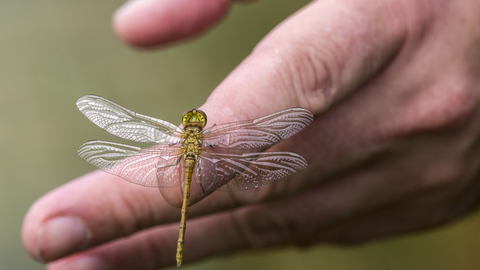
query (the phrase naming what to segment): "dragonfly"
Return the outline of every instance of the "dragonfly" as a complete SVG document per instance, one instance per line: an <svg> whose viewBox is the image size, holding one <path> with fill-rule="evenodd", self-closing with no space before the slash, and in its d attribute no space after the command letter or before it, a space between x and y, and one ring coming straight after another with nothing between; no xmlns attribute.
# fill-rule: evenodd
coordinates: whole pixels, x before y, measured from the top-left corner
<svg viewBox="0 0 480 270"><path fill-rule="evenodd" d="M207 195L217 190L224 191L233 191L253 189L262 185L269 184L306 169L307 163L303 157L293 152L273 152L265 151L273 145L292 136L310 124L313 119L312 113L302 108L291 108L255 119L214 125L206 129L207 116L203 111L196 109L187 110L182 117L181 123L183 128L162 120L134 112L96 95L87 95L77 100L77 107L88 119L111 134L121 138L136 142L155 144L151 147L145 148L117 143L97 140L89 141L80 146L78 154L82 159L106 172L120 177L130 182L148 187L167 188L182 187L183 195L179 233L176 256L177 267L180 267L183 259L183 249L185 238L186 220L192 182L198 186L201 193Z"/></svg>

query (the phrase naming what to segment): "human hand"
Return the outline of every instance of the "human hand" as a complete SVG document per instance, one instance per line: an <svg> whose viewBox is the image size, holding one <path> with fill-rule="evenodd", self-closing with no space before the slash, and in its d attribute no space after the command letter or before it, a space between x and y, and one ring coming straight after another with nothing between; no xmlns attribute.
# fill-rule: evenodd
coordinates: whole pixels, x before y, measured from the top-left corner
<svg viewBox="0 0 480 270"><path fill-rule="evenodd" d="M185 262L239 250L288 244L305 245L323 242L351 243L433 227L457 218L475 208L479 202L480 184L476 179L480 162L478 141L480 125L478 110L479 46L479 3L475 1L363 1L315 1L290 17L262 40L249 57L220 84L201 108L209 114L209 123L255 118L284 108L300 106L315 112L316 118L311 125L291 139L275 146L275 150L298 152L308 160L309 168L291 179L250 191L233 193L215 192L190 209L185 252ZM60 260L49 265L51 269L83 264L84 269L153 269L174 264L179 210L168 205L156 190L136 186L101 172L93 172L53 191L33 205L24 221L23 238L27 251L46 261ZM131 13L117 14L116 29L120 36L134 45L152 46L191 36L220 18L226 11L227 1L205 0L189 13L174 13L166 22L149 24L148 20L170 9L181 10L188 0L164 1L138 3ZM192 30L187 26L195 21L204 27Z"/></svg>

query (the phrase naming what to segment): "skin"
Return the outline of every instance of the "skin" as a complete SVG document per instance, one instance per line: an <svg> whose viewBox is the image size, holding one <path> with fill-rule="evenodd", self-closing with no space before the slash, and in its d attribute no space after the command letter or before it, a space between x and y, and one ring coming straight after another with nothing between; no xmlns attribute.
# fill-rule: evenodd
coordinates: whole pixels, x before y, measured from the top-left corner
<svg viewBox="0 0 480 270"><path fill-rule="evenodd" d="M480 77L480 2L475 0L450 1L434 0L377 1L373 0L344 1L325 0L312 2L285 20L260 42L253 51L212 93L202 108L208 115L210 124L254 118L286 108L298 106L309 109L317 116L312 124L294 137L274 147L276 151L294 151L305 157L309 164L308 169L291 179L245 192L216 192L202 200L192 198L197 204L190 209L184 263L234 251L283 245L310 245L324 242L356 243L435 227L459 218L475 210L480 200L479 166L480 162L480 115L478 110ZM35 203L25 217L23 228L23 241L27 250L34 258L48 263L49 269L138 269L152 269L174 265L179 210L169 205L180 206L181 192L163 192L163 199L156 190L140 187L101 172L92 172L52 191ZM129 2L117 12L114 18L115 32L127 43L137 47L155 47L192 37L211 27L225 15L231 2L225 0L139 0Z"/></svg>

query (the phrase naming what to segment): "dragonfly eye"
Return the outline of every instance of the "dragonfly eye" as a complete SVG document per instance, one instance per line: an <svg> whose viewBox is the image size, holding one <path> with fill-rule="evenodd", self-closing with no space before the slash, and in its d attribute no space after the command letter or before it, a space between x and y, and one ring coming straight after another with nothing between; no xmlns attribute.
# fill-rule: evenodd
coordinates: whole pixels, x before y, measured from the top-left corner
<svg viewBox="0 0 480 270"><path fill-rule="evenodd" d="M202 128L206 126L207 121L207 117L205 113L203 111L195 109L191 109L184 112L182 119L182 125L185 126L188 124L195 124L200 125Z"/></svg>

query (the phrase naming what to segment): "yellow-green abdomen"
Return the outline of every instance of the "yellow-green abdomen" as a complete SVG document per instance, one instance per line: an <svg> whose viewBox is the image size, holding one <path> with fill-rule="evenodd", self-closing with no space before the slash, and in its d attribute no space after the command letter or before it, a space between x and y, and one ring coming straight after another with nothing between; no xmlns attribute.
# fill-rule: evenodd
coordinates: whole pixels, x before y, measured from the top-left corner
<svg viewBox="0 0 480 270"><path fill-rule="evenodd" d="M186 223L186 219L188 211L188 205L190 193L190 189L195 162L194 156L186 155L184 162L185 174L183 191L183 201L182 205L180 226L179 231L179 235L177 243L177 251L176 255L177 267L179 268L181 265L183 257L183 249L185 238Z"/></svg>

